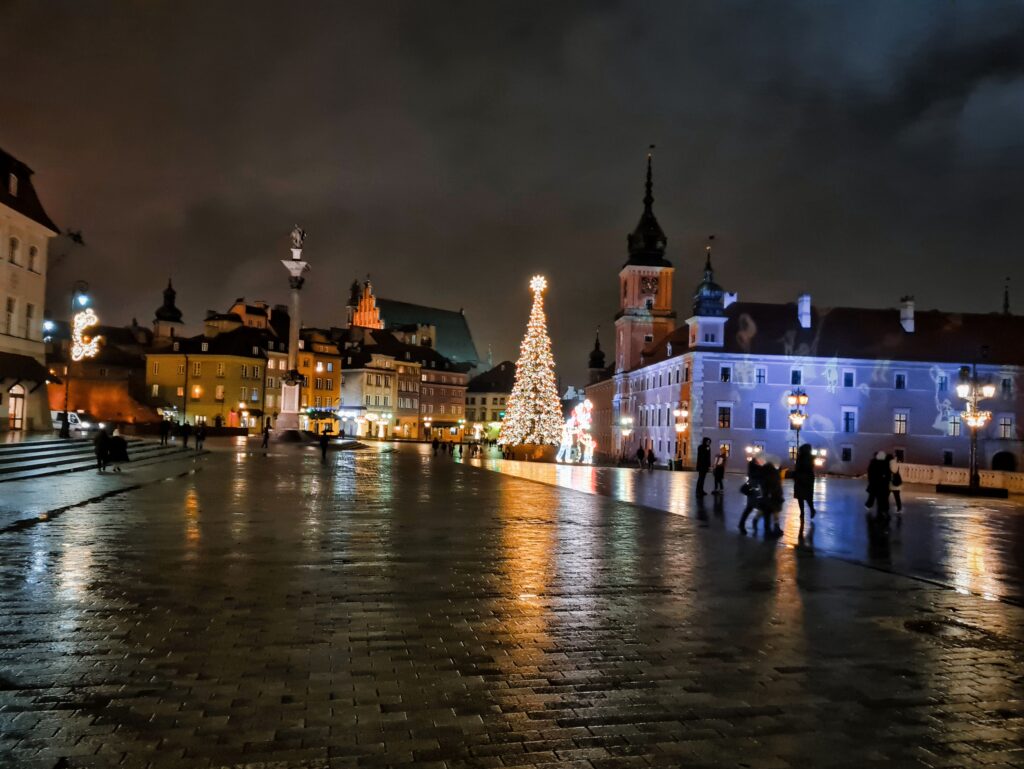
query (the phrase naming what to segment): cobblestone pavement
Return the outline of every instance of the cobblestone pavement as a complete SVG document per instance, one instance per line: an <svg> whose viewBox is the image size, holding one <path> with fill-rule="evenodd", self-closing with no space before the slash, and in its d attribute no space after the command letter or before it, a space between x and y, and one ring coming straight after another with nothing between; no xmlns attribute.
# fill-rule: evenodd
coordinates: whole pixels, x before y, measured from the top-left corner
<svg viewBox="0 0 1024 769"><path fill-rule="evenodd" d="M787 501L783 512L784 544L859 562L901 574L937 581L956 589L1024 605L1024 508L1019 497L1008 500L977 499L937 494L933 487L907 485L902 492L904 515L893 518L887 530L869 525L864 508L864 481L856 479L819 478L816 484L816 504L819 515L812 521L808 517L801 533L798 505L792 498L791 483L783 483ZM568 466L487 459L469 462L489 469L581 491L608 496L696 519L704 527L735 532L746 500L738 491L743 479L740 475L727 475L725 495L697 500L695 472L646 472L631 468Z"/></svg>
<svg viewBox="0 0 1024 769"><path fill-rule="evenodd" d="M461 465L413 447L334 453L323 466L315 453L293 449L214 453L201 471L174 483L154 484L70 511L59 519L0 536L0 765L23 767L414 767L434 769L555 766L582 769L637 767L1019 767L1024 757L1024 609L862 566L704 528L683 516L662 514L625 502Z"/></svg>

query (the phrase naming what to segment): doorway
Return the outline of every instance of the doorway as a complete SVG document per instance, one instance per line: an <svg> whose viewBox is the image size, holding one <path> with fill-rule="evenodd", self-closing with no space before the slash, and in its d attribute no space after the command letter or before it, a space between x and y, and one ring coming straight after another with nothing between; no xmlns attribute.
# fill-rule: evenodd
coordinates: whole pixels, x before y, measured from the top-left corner
<svg viewBox="0 0 1024 769"><path fill-rule="evenodd" d="M25 390L22 385L18 384L10 388L8 402L8 426L11 431L20 431L24 429L25 400Z"/></svg>

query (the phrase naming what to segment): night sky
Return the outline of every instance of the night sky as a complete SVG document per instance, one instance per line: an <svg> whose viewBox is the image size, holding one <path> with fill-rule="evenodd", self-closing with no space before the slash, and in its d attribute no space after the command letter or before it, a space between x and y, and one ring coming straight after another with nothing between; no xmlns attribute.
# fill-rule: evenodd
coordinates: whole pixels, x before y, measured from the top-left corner
<svg viewBox="0 0 1024 769"><path fill-rule="evenodd" d="M529 311L528 278L537 271L549 277L549 323L564 384L582 381L595 326L600 323L608 350L627 233L640 217L646 147L655 142L655 210L667 235L681 323L700 275L704 238L715 232L718 281L745 300L787 301L808 290L816 303L894 307L902 294L916 294L918 307L991 312L1001 307L1003 278L1013 276L1016 310L1024 309L1021 231L1024 214L1024 4L1007 0L950 1L636 2L204 3L0 2L0 146L32 166L41 198L58 225L83 230L87 243L51 271L50 309L63 307L71 280L89 279L104 322L150 322L169 274L179 290L179 305L197 332L206 309L224 310L236 296L285 302L288 234L296 221L308 231L307 257L314 267L304 295L308 324L340 324L350 282L370 272L379 296L466 310L482 358L491 343L496 361L514 357Z"/></svg>

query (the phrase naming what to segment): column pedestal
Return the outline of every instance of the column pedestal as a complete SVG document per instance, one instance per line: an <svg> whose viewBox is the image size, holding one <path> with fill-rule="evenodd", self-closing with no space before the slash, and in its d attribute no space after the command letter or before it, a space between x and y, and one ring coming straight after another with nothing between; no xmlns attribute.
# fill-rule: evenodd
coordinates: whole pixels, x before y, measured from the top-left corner
<svg viewBox="0 0 1024 769"><path fill-rule="evenodd" d="M275 440L281 442L300 442L308 439L299 428L299 409L300 387L298 383L282 383L281 407L273 435Z"/></svg>

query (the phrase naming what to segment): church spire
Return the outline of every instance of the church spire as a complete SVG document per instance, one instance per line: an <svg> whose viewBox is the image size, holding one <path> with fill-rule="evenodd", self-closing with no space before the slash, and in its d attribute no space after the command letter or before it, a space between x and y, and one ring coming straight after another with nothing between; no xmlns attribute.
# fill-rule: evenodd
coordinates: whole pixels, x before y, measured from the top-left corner
<svg viewBox="0 0 1024 769"><path fill-rule="evenodd" d="M627 238L629 256L627 264L641 266L672 266L664 257L667 239L658 222L653 210L653 153L654 145L650 145L647 157L644 204L643 212L635 229Z"/></svg>
<svg viewBox="0 0 1024 769"><path fill-rule="evenodd" d="M703 280L694 295L693 315L704 317L724 316L724 290L714 280L714 273L711 260L713 235L709 235L705 248L706 256Z"/></svg>

